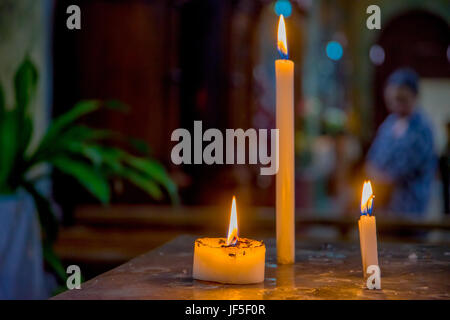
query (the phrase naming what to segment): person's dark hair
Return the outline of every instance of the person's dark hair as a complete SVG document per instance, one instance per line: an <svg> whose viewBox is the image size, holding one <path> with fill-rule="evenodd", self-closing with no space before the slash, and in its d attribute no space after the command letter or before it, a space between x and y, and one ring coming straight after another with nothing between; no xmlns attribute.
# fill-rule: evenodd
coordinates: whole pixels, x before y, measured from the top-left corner
<svg viewBox="0 0 450 320"><path fill-rule="evenodd" d="M408 68L402 68L395 70L389 77L386 84L388 85L405 86L412 90L415 94L417 94L419 90L419 77L417 73L412 69Z"/></svg>

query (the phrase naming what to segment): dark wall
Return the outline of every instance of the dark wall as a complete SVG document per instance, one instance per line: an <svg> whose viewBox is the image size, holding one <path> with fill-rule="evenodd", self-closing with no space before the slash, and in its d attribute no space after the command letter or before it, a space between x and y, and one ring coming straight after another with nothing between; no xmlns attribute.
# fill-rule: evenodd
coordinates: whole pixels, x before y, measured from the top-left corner
<svg viewBox="0 0 450 320"><path fill-rule="evenodd" d="M224 166L195 166L175 167L170 160L170 152L174 144L170 140L171 132L180 126L192 131L194 120L202 120L205 129L209 127L224 128L232 127L228 105L229 62L231 13L234 1L206 0L185 1L143 0L86 0L78 1L82 14L82 30L70 30L66 29L67 7L72 1L60 0L56 2L54 29L54 114L58 115L72 107L80 99L118 99L129 106L129 113L123 114L104 110L83 120L87 125L115 130L125 135L141 139L150 145L153 156L162 161L169 170L184 174L189 177L186 187L180 189L185 203L200 203L208 200L201 192L222 170ZM57 198L64 204L74 204L94 201L80 187L62 177L55 177ZM113 202L139 203L152 201L146 195L131 186L125 185L113 195ZM76 199L65 192L59 192L59 185L68 188L78 195Z"/></svg>

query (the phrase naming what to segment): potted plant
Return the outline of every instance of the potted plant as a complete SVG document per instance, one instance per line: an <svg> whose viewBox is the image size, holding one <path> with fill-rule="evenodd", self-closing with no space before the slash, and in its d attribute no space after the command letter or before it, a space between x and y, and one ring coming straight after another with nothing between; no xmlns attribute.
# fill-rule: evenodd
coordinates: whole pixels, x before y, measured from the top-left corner
<svg viewBox="0 0 450 320"><path fill-rule="evenodd" d="M64 268L52 249L58 230L58 222L55 216L52 203L45 191L39 184L42 177L50 174L50 168L72 177L102 203L107 204L110 200L110 192L109 179L116 177L126 179L156 199L161 199L164 195L164 188L174 203L178 200L176 186L160 164L146 155L135 155L121 148L111 146L107 143L121 136L111 131L91 128L77 123L80 118L103 107L122 108L121 104L117 102L104 103L92 100L79 102L72 109L53 120L35 148L29 147L34 128L30 108L38 80L38 70L27 57L19 67L14 77L15 105L7 109L3 90L0 83L0 299L29 298L44 298L49 295L45 291L43 261L63 280L66 276Z"/></svg>

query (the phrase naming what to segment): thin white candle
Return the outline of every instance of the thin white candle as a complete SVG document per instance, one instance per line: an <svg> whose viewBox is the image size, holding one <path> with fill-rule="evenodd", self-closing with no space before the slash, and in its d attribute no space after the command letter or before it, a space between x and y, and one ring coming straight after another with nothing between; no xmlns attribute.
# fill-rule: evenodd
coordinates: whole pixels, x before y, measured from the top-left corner
<svg viewBox="0 0 450 320"><path fill-rule="evenodd" d="M276 178L276 226L277 248L277 260L279 264L291 264L295 262L295 178L294 155L294 85L293 77L294 73L294 62L288 59L288 54L285 25L283 16L280 15L278 27L278 50L282 58L275 61L276 79L276 125L279 130L279 169Z"/></svg>
<svg viewBox="0 0 450 320"><path fill-rule="evenodd" d="M361 251L363 269L363 273L366 278L367 274L367 267L373 265L378 266L377 240L376 229L376 221L375 216L372 215L373 203L373 199L374 197L370 181L364 182L361 200L361 216L359 221L358 221Z"/></svg>

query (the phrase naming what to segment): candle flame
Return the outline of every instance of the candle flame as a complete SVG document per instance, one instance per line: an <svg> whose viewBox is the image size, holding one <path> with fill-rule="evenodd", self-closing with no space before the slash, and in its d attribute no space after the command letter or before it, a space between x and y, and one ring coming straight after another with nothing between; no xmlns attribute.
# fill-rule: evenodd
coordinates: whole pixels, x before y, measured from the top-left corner
<svg viewBox="0 0 450 320"><path fill-rule="evenodd" d="M236 244L238 240L238 232L237 215L236 204L236 200L235 196L233 196L232 203L230 219L228 232L227 241L227 246L233 245L232 246L236 245Z"/></svg>
<svg viewBox="0 0 450 320"><path fill-rule="evenodd" d="M280 54L283 59L287 59L288 55L288 51L287 42L286 32L285 23L283 15L280 15L278 26L278 37L277 42L278 50Z"/></svg>
<svg viewBox="0 0 450 320"><path fill-rule="evenodd" d="M373 200L375 197L373 194L371 183L370 181L365 181L363 187L362 195L361 200L361 215L369 215L372 213L373 205Z"/></svg>

